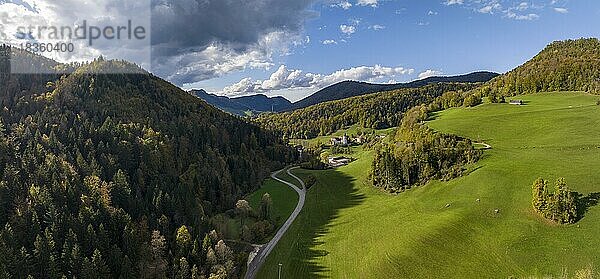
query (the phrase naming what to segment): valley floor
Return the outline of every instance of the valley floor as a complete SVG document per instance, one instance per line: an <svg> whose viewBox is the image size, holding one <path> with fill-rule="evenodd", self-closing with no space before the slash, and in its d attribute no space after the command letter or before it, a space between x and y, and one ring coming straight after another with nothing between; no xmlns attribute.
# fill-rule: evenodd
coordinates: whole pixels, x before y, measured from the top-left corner
<svg viewBox="0 0 600 279"><path fill-rule="evenodd" d="M257 278L277 278L277 265L282 262L282 278L500 278L573 274L578 270L592 266L600 269L600 235L600 207L591 202L583 219L574 225L561 226L545 221L531 210L531 185L536 178L543 177L552 181L559 177L565 177L570 187L592 201L600 191L600 136L600 107L595 104L599 97L580 93L548 93L517 97L525 101L525 105L486 104L473 108L453 109L436 114L428 125L437 130L460 135L492 146L470 174L448 182L436 181L396 196L390 195L373 188L367 180L373 153L359 149L352 156L359 160L339 169L322 171L295 171L301 177L313 174L319 182L308 191L304 209L266 261Z"/></svg>

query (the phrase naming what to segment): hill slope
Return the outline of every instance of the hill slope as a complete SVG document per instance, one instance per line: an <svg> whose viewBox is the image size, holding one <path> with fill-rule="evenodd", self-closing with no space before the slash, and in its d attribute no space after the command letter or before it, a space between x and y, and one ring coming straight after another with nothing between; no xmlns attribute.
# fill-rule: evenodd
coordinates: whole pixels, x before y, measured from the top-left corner
<svg viewBox="0 0 600 279"><path fill-rule="evenodd" d="M489 94L512 96L517 94L556 91L584 91L594 93L600 93L600 40L594 38L574 40L558 41L549 45L537 55L529 61L509 72L491 81L485 93Z"/></svg>
<svg viewBox="0 0 600 279"><path fill-rule="evenodd" d="M7 48L2 48L2 72L0 76L0 114L0 256L0 278L25 278L29 275L39 278L67 276L81 278L161 278L194 272L209 277L212 271L234 277L240 274L243 263L238 262L237 252L228 248L216 233L208 235L212 227L209 220L214 214L234 207L235 201L256 189L273 168L278 168L295 157L295 151L288 148L272 134L216 109L170 84L149 74L91 74L116 67L140 72L138 67L125 62L100 60L79 67L74 73L60 77L51 75L11 75L7 70ZM211 254L220 258L214 261L205 259Z"/></svg>
<svg viewBox="0 0 600 279"><path fill-rule="evenodd" d="M475 72L470 74L455 76L443 77L431 77L407 83L391 84L374 84L362 82L350 81L346 81L335 84L321 90L306 98L294 103L290 109L298 109L329 101L337 100L379 92L389 91L406 88L417 88L436 83L471 83L486 82L498 76L498 73L486 72Z"/></svg>
<svg viewBox="0 0 600 279"><path fill-rule="evenodd" d="M402 117L402 113L415 106L432 102L436 98L445 93L458 97L449 96L450 101L463 103L462 98L458 98L459 92L472 90L480 85L475 83L435 83L419 88L407 88L327 102L288 112L264 114L260 115L256 120L263 128L280 133L285 137L305 139L330 134L344 127L356 124L365 128L383 129L398 126Z"/></svg>
<svg viewBox="0 0 600 279"><path fill-rule="evenodd" d="M396 196L383 193L369 183L368 177L373 151L356 150L351 156L359 159L344 168L324 171L301 171L305 176L314 174L318 182L308 193L304 210L269 258L260 274L260 278L277 278L277 263L281 262L287 278L506 278L513 276L519 278L573 277L576 271L593 266L596 273L600 262L597 251L600 241L597 232L600 228L600 206L590 203L582 220L576 225L561 226L549 223L531 210L531 184L539 176L552 180L565 176L570 187L588 198L598 196L600 173L591 171L600 167L597 135L600 131L600 107L596 105L597 96L567 92L518 96L528 105L486 104L472 108L458 108L440 112L428 125L436 130L486 142L492 146L467 176L446 182L436 181Z"/></svg>
<svg viewBox="0 0 600 279"><path fill-rule="evenodd" d="M210 94L203 90L191 90L191 94L224 111L241 116L245 116L250 113L255 113L277 111L281 111L289 109L292 103L283 97L268 97L262 94L232 98Z"/></svg>

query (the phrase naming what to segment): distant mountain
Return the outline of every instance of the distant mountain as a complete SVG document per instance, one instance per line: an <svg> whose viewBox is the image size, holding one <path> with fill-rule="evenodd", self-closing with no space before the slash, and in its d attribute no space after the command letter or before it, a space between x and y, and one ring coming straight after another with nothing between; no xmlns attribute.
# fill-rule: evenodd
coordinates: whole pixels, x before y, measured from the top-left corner
<svg viewBox="0 0 600 279"><path fill-rule="evenodd" d="M232 114L240 115L244 115L246 111L249 111L250 109L244 105L234 102L229 98L224 96L220 96L213 94L208 93L204 90L193 90L189 93L203 100L209 104L224 111L228 112Z"/></svg>
<svg viewBox="0 0 600 279"><path fill-rule="evenodd" d="M434 83L469 83L486 82L500 75L492 72L481 72L476 72L464 75L443 77L431 77L407 83L391 84L374 84L363 82L349 81L345 81L332 85L321 90L308 97L297 102L292 105L291 109L298 109L329 101L337 100L364 95L379 92L388 91L405 88L419 88Z"/></svg>
<svg viewBox="0 0 600 279"><path fill-rule="evenodd" d="M211 94L203 90L191 90L191 94L224 111L237 115L244 116L262 112L281 111L287 110L291 107L292 103L283 97L268 97L262 94L256 95L233 98Z"/></svg>
<svg viewBox="0 0 600 279"><path fill-rule="evenodd" d="M260 94L258 95L247 96L236 98L232 98L231 101L244 105L249 108L255 111L264 112L277 111L281 111L289 109L292 104L290 101L282 97L268 97L264 95Z"/></svg>

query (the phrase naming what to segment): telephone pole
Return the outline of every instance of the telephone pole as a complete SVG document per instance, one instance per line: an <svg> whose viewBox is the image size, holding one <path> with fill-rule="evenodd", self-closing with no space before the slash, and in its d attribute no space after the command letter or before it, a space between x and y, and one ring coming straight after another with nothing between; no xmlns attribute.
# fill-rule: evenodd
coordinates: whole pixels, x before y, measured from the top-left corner
<svg viewBox="0 0 600 279"><path fill-rule="evenodd" d="M281 273L282 263L279 263L279 265L278 278L281 279Z"/></svg>

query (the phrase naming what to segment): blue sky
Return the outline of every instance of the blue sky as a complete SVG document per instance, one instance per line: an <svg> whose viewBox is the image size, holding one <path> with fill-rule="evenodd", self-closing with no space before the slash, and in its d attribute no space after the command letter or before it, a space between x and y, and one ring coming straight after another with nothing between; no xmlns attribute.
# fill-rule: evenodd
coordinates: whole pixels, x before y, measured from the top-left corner
<svg viewBox="0 0 600 279"><path fill-rule="evenodd" d="M183 86L190 88L204 88L208 91L234 95L262 93L269 95L282 95L295 101L319 89L328 83L318 83L311 87L282 86L286 89L274 90L251 89L238 92L223 92L223 88L249 78L255 83L266 80L283 65L289 70L300 70L303 74L310 73L325 75L344 69L348 70L354 67L379 65L392 68L400 67L413 70L392 76L384 75L354 75L373 82L410 81L428 75L423 73L451 75L483 70L505 72L521 64L532 57L550 42L569 38L598 37L600 30L600 1L472 1L466 0L434 1L372 1L372 5L360 5L355 1L349 1L318 2L307 8L314 13L306 20L300 37L309 39L291 46L287 53L277 55L269 68L247 69L230 73L221 77ZM347 4L346 9L339 7L342 3Z"/></svg>
<svg viewBox="0 0 600 279"><path fill-rule="evenodd" d="M149 71L185 89L203 89L220 95L237 96L257 94L278 95L296 101L329 85L346 80L353 80L383 83L409 81L433 75L455 75L481 70L488 70L503 73L527 61L552 41L585 37L600 37L600 1L596 0L142 0L99 0L82 2L78 0L0 0L0 35L14 33L18 25L53 26L70 26L83 19L93 22L116 24L131 21L151 29L151 37L142 48L114 41L78 48L80 52L51 58L64 62L85 60L102 55L108 58L123 59L136 62ZM138 6L147 9L147 16L141 16ZM143 49L152 55L141 55Z"/></svg>

